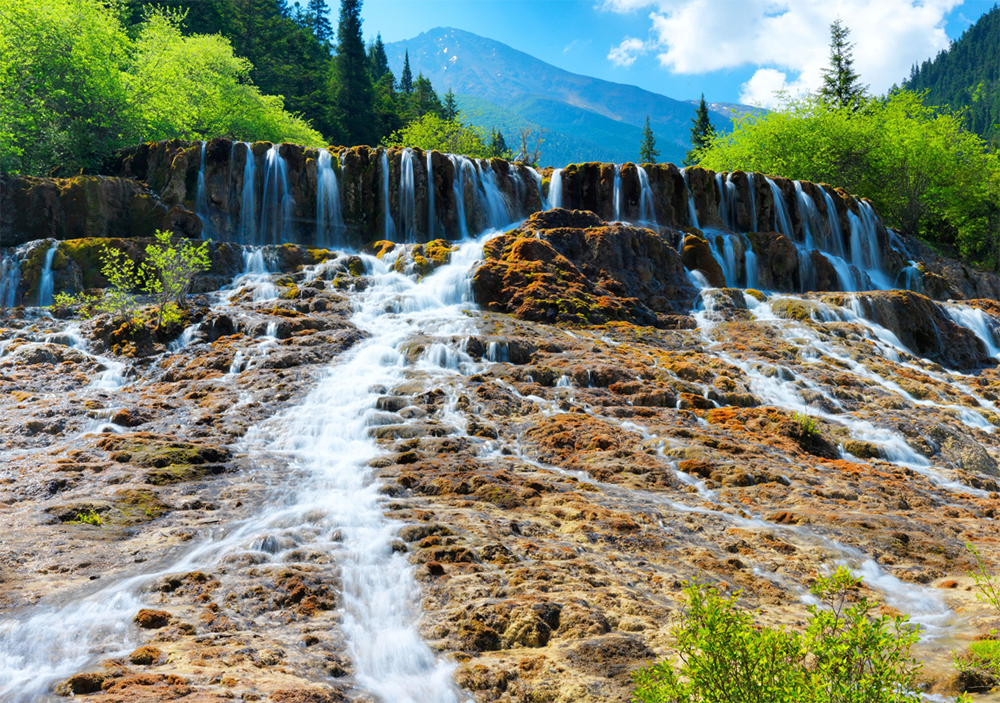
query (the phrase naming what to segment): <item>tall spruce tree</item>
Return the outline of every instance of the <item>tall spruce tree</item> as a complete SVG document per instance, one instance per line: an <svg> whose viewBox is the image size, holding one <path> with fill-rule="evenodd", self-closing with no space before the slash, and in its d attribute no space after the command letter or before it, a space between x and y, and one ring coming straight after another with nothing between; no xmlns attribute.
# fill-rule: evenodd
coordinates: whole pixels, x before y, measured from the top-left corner
<svg viewBox="0 0 1000 703"><path fill-rule="evenodd" d="M639 155L639 163L656 163L660 154L656 147L656 139L650 124L649 116L647 115L643 129L642 138Z"/></svg>
<svg viewBox="0 0 1000 703"><path fill-rule="evenodd" d="M489 147L490 155L495 158L510 158L511 154L504 137L501 131L491 128Z"/></svg>
<svg viewBox="0 0 1000 703"><path fill-rule="evenodd" d="M823 85L819 92L820 97L828 104L836 108L849 108L856 111L862 104L867 95L867 86L860 83L858 74L854 71L852 50L854 45L847 42L850 31L839 18L830 25L831 42L830 47L830 68L823 70Z"/></svg>
<svg viewBox="0 0 1000 703"><path fill-rule="evenodd" d="M384 75L390 71L387 55L385 51L385 46L380 34L378 33L375 40L368 47L368 51L369 69L371 72L373 82L378 82Z"/></svg>
<svg viewBox="0 0 1000 703"><path fill-rule="evenodd" d="M698 161L698 150L702 149L707 146L714 133L714 128L709 118L709 112L704 97L703 93L696 111L696 116L692 118L691 139L692 149L688 151L682 163L686 166L695 165Z"/></svg>
<svg viewBox="0 0 1000 703"><path fill-rule="evenodd" d="M373 112L372 85L362 33L361 0L341 0L338 28L338 41L331 74L331 87L334 99L333 111L338 128L334 136L336 140L345 145L371 144L375 141Z"/></svg>
<svg viewBox="0 0 1000 703"><path fill-rule="evenodd" d="M450 88L444 97L443 108L444 113L443 118L449 121L454 121L457 119L459 110L458 109L456 97L452 89Z"/></svg>
<svg viewBox="0 0 1000 703"><path fill-rule="evenodd" d="M414 88L413 81L413 77L408 56L408 49L405 53L404 63L400 81L400 91L407 96L413 93Z"/></svg>
<svg viewBox="0 0 1000 703"><path fill-rule="evenodd" d="M330 10L326 0L309 0L305 12L305 19L314 36L321 42L329 42L333 37L333 28L329 16Z"/></svg>

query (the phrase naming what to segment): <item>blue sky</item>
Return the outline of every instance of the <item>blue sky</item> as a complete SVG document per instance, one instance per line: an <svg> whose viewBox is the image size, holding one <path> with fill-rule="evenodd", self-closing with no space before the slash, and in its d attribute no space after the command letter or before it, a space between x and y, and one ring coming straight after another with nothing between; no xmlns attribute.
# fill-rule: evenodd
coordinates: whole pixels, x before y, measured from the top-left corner
<svg viewBox="0 0 1000 703"><path fill-rule="evenodd" d="M708 101L769 103L774 90L783 86L792 91L814 88L826 63L829 21L838 16L852 29L857 68L874 91L881 92L905 78L912 63L931 57L994 5L992 0L709 0L366 0L362 11L366 38L380 31L385 42L410 38L437 26L451 26L495 39L566 70L641 87L679 99L697 98L703 91Z"/></svg>

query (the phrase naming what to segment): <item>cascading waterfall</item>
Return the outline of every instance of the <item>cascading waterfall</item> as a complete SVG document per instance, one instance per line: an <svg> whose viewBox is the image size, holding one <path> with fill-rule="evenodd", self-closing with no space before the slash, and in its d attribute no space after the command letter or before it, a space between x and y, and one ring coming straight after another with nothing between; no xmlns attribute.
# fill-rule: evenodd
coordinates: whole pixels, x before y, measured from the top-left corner
<svg viewBox="0 0 1000 703"><path fill-rule="evenodd" d="M616 164L615 169L613 191L613 221L621 221L622 204L621 165Z"/></svg>
<svg viewBox="0 0 1000 703"><path fill-rule="evenodd" d="M396 226L391 214L390 197L390 176L388 155L387 150L383 149L381 156L382 186L382 208L384 220L384 239L391 241L395 241L396 237Z"/></svg>
<svg viewBox="0 0 1000 703"><path fill-rule="evenodd" d="M749 186L749 190L751 205L751 231L756 232L758 231L758 220L755 199L755 181L753 172L749 172L747 175Z"/></svg>
<svg viewBox="0 0 1000 703"><path fill-rule="evenodd" d="M467 161L464 157L453 155L448 155L451 161L454 169L453 188L456 206L456 214L458 221L460 234L462 239L467 239L469 235L465 209L464 186L464 168Z"/></svg>
<svg viewBox="0 0 1000 703"><path fill-rule="evenodd" d="M553 170L551 177L549 188L549 196L548 200L550 209L563 207L563 195L562 174L563 168Z"/></svg>
<svg viewBox="0 0 1000 703"><path fill-rule="evenodd" d="M642 166L637 166L637 170L640 184L640 222L657 225L654 200L652 191L647 173Z"/></svg>
<svg viewBox="0 0 1000 703"><path fill-rule="evenodd" d="M267 153L265 159L265 173L260 223L260 234L256 241L260 244L279 244L289 241L294 241L293 222L294 199L288 184L286 163L280 152L279 145L275 144Z"/></svg>
<svg viewBox="0 0 1000 703"><path fill-rule="evenodd" d="M540 173L532 167L526 167L535 182L540 202L540 206L543 211L546 210L551 209L551 207L543 192L543 179Z"/></svg>
<svg viewBox="0 0 1000 703"><path fill-rule="evenodd" d="M415 180L412 148L406 148L402 152L399 188L399 229L405 243L413 243L417 242Z"/></svg>
<svg viewBox="0 0 1000 703"><path fill-rule="evenodd" d="M251 245L260 244L257 237L258 232L256 219L255 198L255 187L256 167L255 156L252 150L252 145L248 142L242 142L246 150L240 208L240 219L238 233L238 243Z"/></svg>
<svg viewBox="0 0 1000 703"><path fill-rule="evenodd" d="M487 214L488 228L500 228L505 226L516 219L505 198L496 183L494 171L488 161L480 168L478 163L474 164L472 171L482 188L476 188L481 196L484 209Z"/></svg>
<svg viewBox="0 0 1000 703"><path fill-rule="evenodd" d="M57 242L47 250L42 271L38 291L38 307L45 307L53 305L54 280L54 275L52 270L52 266L55 255L59 247L59 243Z"/></svg>
<svg viewBox="0 0 1000 703"><path fill-rule="evenodd" d="M995 358L1000 358L1000 337L991 317L978 308L954 305L942 305L941 307L955 323L974 332L983 343L989 355Z"/></svg>
<svg viewBox="0 0 1000 703"><path fill-rule="evenodd" d="M736 231L736 217L735 213L736 201L736 185L732 182L730 173L724 180L722 173L716 173L715 179L719 193L719 201L718 212L720 219L725 227L732 231Z"/></svg>
<svg viewBox="0 0 1000 703"><path fill-rule="evenodd" d="M923 293L923 275L915 261L910 261L908 266L903 268L898 274L896 282L897 287L918 293Z"/></svg>
<svg viewBox="0 0 1000 703"><path fill-rule="evenodd" d="M689 226L696 228L700 228L696 209L690 189L686 172L686 168L682 168L680 171L684 180L688 210Z"/></svg>
<svg viewBox="0 0 1000 703"><path fill-rule="evenodd" d="M757 266L757 257L753 250L752 244L746 234L741 235L745 260L745 282L746 288L754 289L758 288L759 284Z"/></svg>
<svg viewBox="0 0 1000 703"><path fill-rule="evenodd" d="M774 181L770 178L766 178L773 197L774 207L774 215L773 230L782 234L791 240L795 241L794 233L790 224L790 219L785 201L780 189Z"/></svg>
<svg viewBox="0 0 1000 703"><path fill-rule="evenodd" d="M258 302L277 299L279 292L277 287L271 280L271 272L266 262L263 249L258 247L244 247L243 252L244 269L241 277L234 282L235 287L244 287L251 288L253 292L253 301Z"/></svg>
<svg viewBox="0 0 1000 703"><path fill-rule="evenodd" d="M0 265L0 307L13 308L16 303L17 290L21 280L20 270L20 266L15 253L4 253Z"/></svg>
<svg viewBox="0 0 1000 703"><path fill-rule="evenodd" d="M844 258L843 239L839 219L837 215L837 209L832 197L825 189L823 189L827 212L828 224L830 235L827 241L828 247L833 254L842 259Z"/></svg>
<svg viewBox="0 0 1000 703"><path fill-rule="evenodd" d="M317 245L329 248L345 245L343 234L346 230L341 204L338 182L331 155L328 150L322 149L319 153L317 168L317 211L316 220L317 224L316 241Z"/></svg>
<svg viewBox="0 0 1000 703"><path fill-rule="evenodd" d="M201 145L200 166L198 175L195 205L195 210L196 214L202 223L202 229L201 236L203 240L213 239L213 230L210 217L205 176L207 141L202 141Z"/></svg>
<svg viewBox="0 0 1000 703"><path fill-rule="evenodd" d="M428 240L434 240L437 236L437 226L435 214L435 187L433 175L432 151L428 150L426 153L426 163L428 190L428 221L427 236Z"/></svg>

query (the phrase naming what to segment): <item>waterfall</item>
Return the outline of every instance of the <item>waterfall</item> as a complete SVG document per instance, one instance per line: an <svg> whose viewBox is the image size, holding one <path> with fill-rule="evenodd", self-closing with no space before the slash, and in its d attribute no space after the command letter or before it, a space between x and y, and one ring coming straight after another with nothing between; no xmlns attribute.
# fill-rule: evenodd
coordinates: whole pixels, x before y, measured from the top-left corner
<svg viewBox="0 0 1000 703"><path fill-rule="evenodd" d="M517 171L515 167L511 166L509 173L509 177L513 186L514 193L513 197L513 201L510 205L510 213L514 220L520 219L520 215L522 210L521 205L526 199L526 185L521 174Z"/></svg>
<svg viewBox="0 0 1000 703"><path fill-rule="evenodd" d="M240 220L237 241L242 244L260 244L257 240L257 228L255 204L255 156L249 142L243 142L246 149L245 163L243 173L243 183L240 207Z"/></svg>
<svg viewBox="0 0 1000 703"><path fill-rule="evenodd" d="M13 308L16 303L17 290L20 283L20 266L15 253L12 252L8 254L4 254L2 260L0 260L0 307Z"/></svg>
<svg viewBox="0 0 1000 703"><path fill-rule="evenodd" d="M850 260L853 265L867 274L878 287L885 289L891 288L893 282L882 272L877 227L877 218L867 201L857 200L860 216L848 211L848 218L850 226Z"/></svg>
<svg viewBox="0 0 1000 703"><path fill-rule="evenodd" d="M550 209L555 208L562 208L564 199L563 195L562 174L563 169L559 168L552 172L549 189L549 196L548 200Z"/></svg>
<svg viewBox="0 0 1000 703"><path fill-rule="evenodd" d="M911 260L908 266L903 268L898 274L896 284L903 289L919 293L923 292L923 275L920 271L917 262ZM902 286L898 285L902 279Z"/></svg>
<svg viewBox="0 0 1000 703"><path fill-rule="evenodd" d="M696 209L690 189L685 167L680 170L684 181L687 199L689 222L689 226L696 228L700 228Z"/></svg>
<svg viewBox="0 0 1000 703"><path fill-rule="evenodd" d="M828 245L833 254L841 258L844 258L843 242L839 219L837 215L836 205L828 192L823 189L827 211L828 224L830 232L830 236L828 240Z"/></svg>
<svg viewBox="0 0 1000 703"><path fill-rule="evenodd" d="M344 222L341 204L338 182L333 164L332 156L328 150L322 149L319 153L317 168L317 210L316 221L317 225L316 240L316 245L328 248L342 246L346 243L343 236L346 228Z"/></svg>
<svg viewBox="0 0 1000 703"><path fill-rule="evenodd" d="M649 223L655 226L657 222L654 199L647 172L642 166L637 166L640 185L640 222Z"/></svg>
<svg viewBox="0 0 1000 703"><path fill-rule="evenodd" d="M803 191L801 181L797 180L793 182L796 195L800 221L801 221L804 233L805 245L810 250L814 248L813 230L821 234L823 233L819 225L819 214L811 197Z"/></svg>
<svg viewBox="0 0 1000 703"><path fill-rule="evenodd" d="M417 242L416 216L415 179L412 148L406 148L402 152L399 187L399 229L405 243L413 243Z"/></svg>
<svg viewBox="0 0 1000 703"><path fill-rule="evenodd" d="M528 170L535 182L540 201L540 207L542 211L551 209L551 207L543 192L543 179L540 173L532 167L527 167Z"/></svg>
<svg viewBox="0 0 1000 703"><path fill-rule="evenodd" d="M202 229L201 236L203 240L211 239L213 235L213 229L211 224L206 185L205 180L205 174L207 141L202 141L201 146L200 166L198 175L195 205L195 211L202 223Z"/></svg>
<svg viewBox="0 0 1000 703"><path fill-rule="evenodd" d="M294 200L288 184L286 163L280 152L279 145L275 144L266 154L265 163L265 173L258 244L279 244L295 240L292 228Z"/></svg>
<svg viewBox="0 0 1000 703"><path fill-rule="evenodd" d="M752 289L758 288L757 257L753 250L752 245L748 237L744 234L740 235L742 240L745 260L745 287Z"/></svg>
<svg viewBox="0 0 1000 703"><path fill-rule="evenodd" d="M38 307L44 307L53 305L54 279L52 269L52 265L54 257L59 247L59 243L57 242L50 247L46 253L44 265L41 271L41 276L38 291Z"/></svg>
<svg viewBox="0 0 1000 703"><path fill-rule="evenodd" d="M381 156L382 186L382 207L384 219L384 239L390 241L395 241L396 235L396 226L391 215L390 198L390 179L389 164L387 150L383 148Z"/></svg>
<svg viewBox="0 0 1000 703"><path fill-rule="evenodd" d="M478 162L473 170L480 182L483 200L488 217L487 222L489 228L502 228L512 223L515 219L508 207L506 199L497 186L494 171L487 161L480 171Z"/></svg>
<svg viewBox="0 0 1000 703"><path fill-rule="evenodd" d="M464 194L464 167L467 161L464 157L453 155L448 155L454 167L453 187L456 206L456 216L458 220L460 234L463 240L469 238L468 228L465 211Z"/></svg>
<svg viewBox="0 0 1000 703"><path fill-rule="evenodd" d="M244 264L243 274L234 281L234 288L243 287L248 287L252 289L254 302L260 302L277 299L279 295L279 291L276 285L271 281L271 273L265 259L263 249L259 247L245 247L242 252Z"/></svg>
<svg viewBox="0 0 1000 703"><path fill-rule="evenodd" d="M755 199L754 173L750 171L747 175L749 185L749 189L751 206L751 231L756 232L758 231L758 220Z"/></svg>
<svg viewBox="0 0 1000 703"><path fill-rule="evenodd" d="M622 201L621 166L616 164L615 169L613 192L613 221L621 221Z"/></svg>
<svg viewBox="0 0 1000 703"><path fill-rule="evenodd" d="M716 173L715 178L719 194L719 200L718 213L720 220L726 228L732 231L736 231L736 219L735 215L736 197L736 186L731 180L731 173L724 179L722 173Z"/></svg>
<svg viewBox="0 0 1000 703"><path fill-rule="evenodd" d="M772 194L774 203L774 217L773 228L791 240L795 240L794 233L790 225L790 220L784 198L781 191L772 179L766 178Z"/></svg>
<svg viewBox="0 0 1000 703"><path fill-rule="evenodd" d="M435 186L433 176L432 151L428 150L426 154L427 185L428 189L428 221L427 238L429 242L437 237L437 229L435 215Z"/></svg>
<svg viewBox="0 0 1000 703"><path fill-rule="evenodd" d="M983 343L989 355L995 358L1000 357L1000 336L991 317L979 309L962 305L941 305L945 312L955 323L972 331Z"/></svg>

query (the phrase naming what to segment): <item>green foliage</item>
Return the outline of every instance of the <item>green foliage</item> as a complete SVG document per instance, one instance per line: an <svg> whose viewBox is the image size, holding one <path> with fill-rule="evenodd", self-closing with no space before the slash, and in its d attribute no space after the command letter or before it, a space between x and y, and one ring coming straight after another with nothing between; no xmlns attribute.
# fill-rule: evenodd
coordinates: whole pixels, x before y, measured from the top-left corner
<svg viewBox="0 0 1000 703"><path fill-rule="evenodd" d="M59 168L96 170L111 151L140 141L168 138L200 139L219 135L245 140L286 140L318 145L324 141L305 121L285 112L281 98L264 95L248 80L252 65L234 55L230 42L219 36L184 36L180 28L184 14L166 9L150 10L141 22L127 31L116 10L120 4L93 0L4 0L0 5L0 137L0 171L41 174Z"/></svg>
<svg viewBox="0 0 1000 703"><path fill-rule="evenodd" d="M408 95L412 94L414 89L412 73L408 56L408 49L404 56L404 63L400 80L400 90L403 94Z"/></svg>
<svg viewBox="0 0 1000 703"><path fill-rule="evenodd" d="M388 60L385 50L385 46L380 33L378 33L375 40L368 46L367 51L370 72L373 81L377 82L386 74L390 72Z"/></svg>
<svg viewBox="0 0 1000 703"><path fill-rule="evenodd" d="M673 631L677 662L665 661L634 673L636 703L837 703L918 703L920 696L914 686L921 666L910 655L919 635L905 617L872 616L874 605L854 594L859 581L844 566L828 577L818 579L811 591L822 604L810 606L807 627L803 633L755 624L754 613L738 608L736 596L724 596L710 586L688 585L685 589L687 607L684 619Z"/></svg>
<svg viewBox="0 0 1000 703"><path fill-rule="evenodd" d="M147 260L156 272L155 276L149 277L145 285L145 290L153 296L158 310L158 326L169 325L181 319L177 304L183 304L194 278L200 273L209 269L211 265L207 241L197 245L188 240L183 240L177 245L173 244L170 232L158 231L155 234L156 242L145 247Z"/></svg>
<svg viewBox="0 0 1000 703"><path fill-rule="evenodd" d="M1000 640L995 629L988 634L990 638L971 643L967 651L963 653L953 652L955 668L988 685L1000 685ZM989 572L979 550L970 543L965 544L977 563L971 575L975 582L977 590L976 599L980 602L991 607L1000 615L1000 580Z"/></svg>
<svg viewBox="0 0 1000 703"><path fill-rule="evenodd" d="M804 413L795 413L795 419L798 423L802 434L805 437L813 437L819 434L818 424L816 419L814 417Z"/></svg>
<svg viewBox="0 0 1000 703"><path fill-rule="evenodd" d="M782 106L765 114L736 117L733 133L712 135L707 147L699 152L700 165L710 169L756 171L797 179L830 183L871 200L886 224L958 252L972 261L995 268L1000 262L1000 161L978 136L963 129L961 115L942 114L924 103L922 96L908 91L896 91L882 100L868 102L858 110L833 107L813 95L797 99L784 98Z"/></svg>
<svg viewBox="0 0 1000 703"><path fill-rule="evenodd" d="M867 87L860 84L858 75L853 68L853 45L847 42L850 31L838 17L830 26L831 39L830 50L830 67L823 70L823 85L819 92L819 97L830 106L837 108L848 108L856 110L862 107L867 98Z"/></svg>
<svg viewBox="0 0 1000 703"><path fill-rule="evenodd" d="M86 524L99 527L102 525L102 520L99 514L92 510L86 511L88 512L78 514L76 520L70 522L74 524Z"/></svg>
<svg viewBox="0 0 1000 703"><path fill-rule="evenodd" d="M696 116L692 118L691 139L692 149L688 151L683 163L686 167L698 163L701 157L701 153L711 142L716 133L710 120L707 105L702 93L696 112Z"/></svg>
<svg viewBox="0 0 1000 703"><path fill-rule="evenodd" d="M489 139L489 144L488 149L491 157L505 159L510 159L512 154L501 131L491 128Z"/></svg>
<svg viewBox="0 0 1000 703"><path fill-rule="evenodd" d="M448 91L445 95L443 106L443 112L442 117L448 121L455 121L459 116L459 110L456 96L450 87Z"/></svg>
<svg viewBox="0 0 1000 703"><path fill-rule="evenodd" d="M656 148L656 140L650 124L649 116L647 115L643 129L642 141L640 146L639 159L639 163L656 163L659 157L660 153Z"/></svg>
<svg viewBox="0 0 1000 703"><path fill-rule="evenodd" d="M461 121L448 121L435 114L427 114L382 141L382 145L388 147L418 147L425 150L437 150L449 153L461 154L474 158L490 158L492 154L490 146L482 133L476 128L464 125Z"/></svg>
<svg viewBox="0 0 1000 703"><path fill-rule="evenodd" d="M338 28L338 41L336 55L333 60L331 75L331 88L333 96L331 123L335 124L335 140L343 144L371 144L376 136L374 129L374 105L371 75L369 71L365 45L362 36L361 0L342 0Z"/></svg>
<svg viewBox="0 0 1000 703"><path fill-rule="evenodd" d="M982 16L945 50L940 52L933 60L928 59L919 66L914 65L910 76L902 86L913 91L927 91L927 100L933 104L948 106L953 112L962 114L967 128L977 133L996 147L1000 138L1000 76L995 68L1000 64L1000 8L995 7Z"/></svg>

